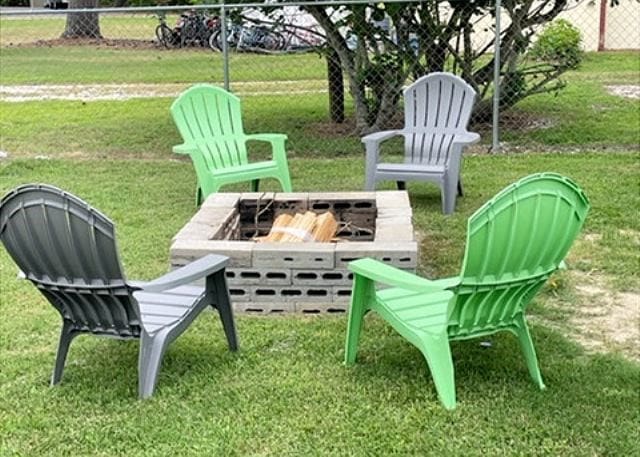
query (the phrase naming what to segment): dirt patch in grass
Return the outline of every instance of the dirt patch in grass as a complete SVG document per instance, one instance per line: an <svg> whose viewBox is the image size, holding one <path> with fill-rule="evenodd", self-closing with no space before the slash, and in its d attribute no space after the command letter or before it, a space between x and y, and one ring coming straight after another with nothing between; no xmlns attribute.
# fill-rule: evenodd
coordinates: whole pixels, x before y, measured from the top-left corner
<svg viewBox="0 0 640 457"><path fill-rule="evenodd" d="M636 99L640 99L640 85L609 85L605 87L607 92L613 95L626 98Z"/></svg>
<svg viewBox="0 0 640 457"><path fill-rule="evenodd" d="M175 97L188 87L188 84L90 84L72 85L61 84L59 85L22 85L0 86L0 100L10 102L19 102L49 100L77 100L86 101L109 100L125 100L136 98Z"/></svg>
<svg viewBox="0 0 640 457"><path fill-rule="evenodd" d="M357 136L357 133L355 119L351 118L347 118L342 123L330 122L331 121L311 123L305 129L308 134L315 136L320 136L330 138L338 137L341 138L347 135Z"/></svg>
<svg viewBox="0 0 640 457"><path fill-rule="evenodd" d="M106 100L119 101L137 98L176 97L191 85L190 83L167 83L161 84L134 83L130 84L57 84L35 85L0 85L0 101L19 103L23 102L47 100L66 100L93 101ZM325 90L313 80L301 80L297 81L282 81L272 82L268 81L240 82L234 83L237 95L244 96L278 95L321 93Z"/></svg>
<svg viewBox="0 0 640 457"><path fill-rule="evenodd" d="M500 127L511 132L525 133L527 132L547 129L556 126L558 122L555 119L521 111L515 109L511 109L500 113ZM478 131L491 132L491 122L478 124L476 127Z"/></svg>
<svg viewBox="0 0 640 457"><path fill-rule="evenodd" d="M86 46L116 48L137 49L164 49L156 40L124 39L104 39L82 38L58 38L47 40L38 40L34 42L22 43L7 43L8 46L21 47L47 47L70 46Z"/></svg>
<svg viewBox="0 0 640 457"><path fill-rule="evenodd" d="M567 310L568 320L560 325L569 332L570 337L577 341L586 349L593 352L618 352L630 359L640 361L640 293L636 291L621 292L612 290L605 276L598 274L573 271L572 275L576 300L571 303L562 303L555 300L550 301L555 305Z"/></svg>

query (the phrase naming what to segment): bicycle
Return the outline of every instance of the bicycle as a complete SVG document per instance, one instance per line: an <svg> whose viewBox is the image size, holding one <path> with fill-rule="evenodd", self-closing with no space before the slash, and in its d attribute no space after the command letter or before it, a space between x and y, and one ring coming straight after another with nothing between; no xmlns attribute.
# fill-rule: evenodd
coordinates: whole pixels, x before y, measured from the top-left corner
<svg viewBox="0 0 640 457"><path fill-rule="evenodd" d="M286 53L308 52L321 47L326 43L322 34L312 27L297 26L292 24L283 24L282 29L280 33L284 36L285 40L284 46L282 48Z"/></svg>
<svg viewBox="0 0 640 457"><path fill-rule="evenodd" d="M220 20L218 16L209 16L209 14L193 11L188 14L182 15L181 32L181 47L191 44L192 45L207 46L212 35L220 29Z"/></svg>
<svg viewBox="0 0 640 457"><path fill-rule="evenodd" d="M179 17L175 27L173 29L168 26L166 22L166 18L164 14L157 15L160 23L156 28L155 33L159 43L163 45L165 48L180 47L191 45L207 46L209 39L220 27L220 21L218 16L210 16L205 13L201 13L194 11L187 13L182 13Z"/></svg>
<svg viewBox="0 0 640 457"><path fill-rule="evenodd" d="M164 14L158 14L159 24L155 30L155 34L158 41L161 44L166 48L174 47L180 43L180 39L179 32L175 29L171 29L166 23L166 18Z"/></svg>
<svg viewBox="0 0 640 457"><path fill-rule="evenodd" d="M252 51L256 52L269 51L275 51L283 49L285 42L284 36L280 33L265 25L248 25L236 24L230 26L227 31L226 39L228 48L240 51ZM214 50L223 50L222 30L220 29L209 38L209 46Z"/></svg>

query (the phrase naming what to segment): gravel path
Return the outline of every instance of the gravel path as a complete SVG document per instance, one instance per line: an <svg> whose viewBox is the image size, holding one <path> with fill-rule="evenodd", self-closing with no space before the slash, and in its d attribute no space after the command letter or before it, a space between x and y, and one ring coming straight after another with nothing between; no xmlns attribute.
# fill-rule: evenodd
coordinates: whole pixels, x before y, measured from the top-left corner
<svg viewBox="0 0 640 457"><path fill-rule="evenodd" d="M175 97L192 84L186 83L178 84L109 84L45 85L0 85L0 101L11 102L22 102L44 100L70 100L87 101L110 100L127 100L135 98ZM300 80L298 81L271 81L239 82L233 83L233 87L238 94L244 96L322 93L326 92L326 82L319 80ZM640 85L609 85L604 87L612 95L633 99L640 99Z"/></svg>
<svg viewBox="0 0 640 457"><path fill-rule="evenodd" d="M127 100L135 98L175 97L192 84L186 83L179 84L103 84L71 85L0 85L0 101L11 102L20 102L44 100L72 100L87 101L110 100ZM320 93L326 92L326 82L319 80L304 80L300 81L279 81L239 82L232 85L237 94L246 96L257 95L274 95Z"/></svg>

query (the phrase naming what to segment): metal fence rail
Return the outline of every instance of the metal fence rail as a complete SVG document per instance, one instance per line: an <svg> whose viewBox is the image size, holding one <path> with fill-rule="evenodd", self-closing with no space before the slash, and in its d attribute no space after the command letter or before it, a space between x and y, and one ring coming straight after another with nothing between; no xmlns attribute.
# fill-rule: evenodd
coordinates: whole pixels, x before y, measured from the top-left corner
<svg viewBox="0 0 640 457"><path fill-rule="evenodd" d="M573 106L592 103L590 92L562 101L563 93L580 84L580 73L576 73L565 50L533 49L546 32L566 40L572 29L579 30L581 51L589 56L608 50L626 50L630 59L636 58L640 43L640 3L623 0L617 8L608 8L608 1L549 2L537 1L523 2L532 18L535 11L568 21L570 28L548 31L551 21L528 21L520 31L514 25L522 11L505 9L498 0L486 8L470 2L410 2L395 0L374 4L358 0L335 2L287 2L276 4L229 4L125 8L0 10L0 103L4 112L2 150L12 148L12 113L17 103L75 102L99 102L112 117L127 109L121 102L149 103L151 114L161 99L167 107L178 93L195 82L219 84L238 94L248 106L247 130L264 129L289 133L289 148L297 153L334 155L361 152L360 136L367 132L398 126L402 121L402 87L426 72L440 70L456 72L475 86L481 96L472 128L481 132L483 140L475 151L529 149L568 147L601 148L604 141L585 141L571 125L577 113L562 110L562 102ZM619 81L611 74L611 86L619 86L618 96L637 97L637 82ZM158 128L172 128L167 118L158 121ZM557 99L543 89L556 85ZM550 12L555 4L563 6L559 15ZM625 143L607 146L635 147ZM547 78L546 85L536 86Z"/></svg>

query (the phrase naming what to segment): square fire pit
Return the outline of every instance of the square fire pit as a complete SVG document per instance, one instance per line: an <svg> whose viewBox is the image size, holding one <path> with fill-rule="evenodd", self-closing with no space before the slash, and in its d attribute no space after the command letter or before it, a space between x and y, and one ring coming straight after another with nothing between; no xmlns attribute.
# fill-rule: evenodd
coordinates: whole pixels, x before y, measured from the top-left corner
<svg viewBox="0 0 640 457"><path fill-rule="evenodd" d="M226 255L231 259L226 274L234 310L242 312L270 313L293 312L311 313L330 312L345 312L349 303L353 276L347 268L348 262L364 257L372 257L408 271L416 271L418 248L414 236L410 203L406 191L381 191L376 192L330 193L219 193L210 195L195 215L175 236L170 251L171 266L175 269L210 253ZM339 224L336 242L308 242L292 243L268 242L258 243L252 238L267 235L276 216L285 213L294 214L308 210L321 214L331 210Z"/></svg>

